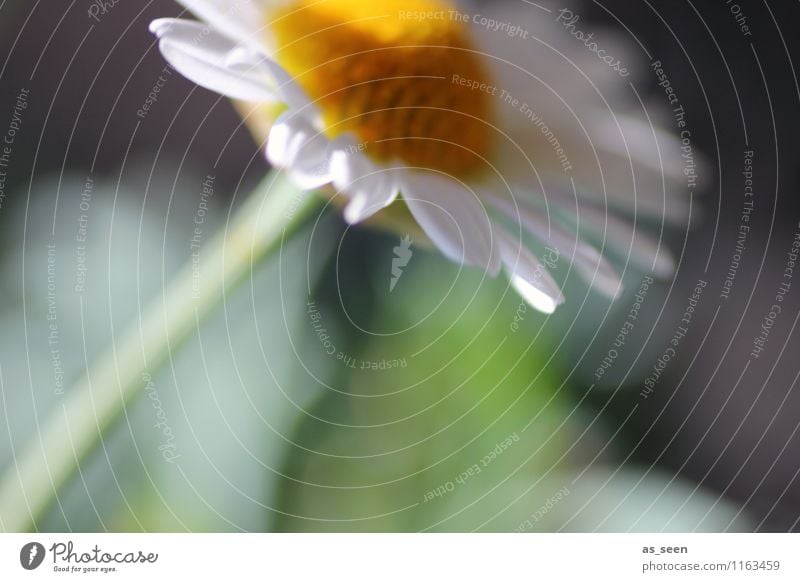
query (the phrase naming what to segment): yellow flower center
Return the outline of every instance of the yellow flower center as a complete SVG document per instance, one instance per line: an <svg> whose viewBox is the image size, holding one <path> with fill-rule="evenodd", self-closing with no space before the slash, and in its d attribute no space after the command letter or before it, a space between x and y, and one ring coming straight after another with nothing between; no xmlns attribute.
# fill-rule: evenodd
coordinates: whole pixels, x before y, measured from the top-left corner
<svg viewBox="0 0 800 582"><path fill-rule="evenodd" d="M476 169L490 147L492 96L479 88L490 86L480 55L473 50L464 18L448 4L434 0L294 0L283 3L269 14L268 28L271 32L275 59L290 73L321 109L327 133L332 137L350 131L361 140L360 149L377 160L399 159L410 165L436 169L462 176Z"/></svg>

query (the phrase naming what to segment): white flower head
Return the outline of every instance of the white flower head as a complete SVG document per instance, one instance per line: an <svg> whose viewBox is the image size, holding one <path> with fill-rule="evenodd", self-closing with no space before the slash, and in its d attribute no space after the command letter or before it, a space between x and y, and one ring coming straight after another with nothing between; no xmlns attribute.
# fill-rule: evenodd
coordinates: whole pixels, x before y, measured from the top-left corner
<svg viewBox="0 0 800 582"><path fill-rule="evenodd" d="M200 20L160 19L150 24L165 58L190 81L235 99L260 104L269 124L265 153L272 165L284 169L300 188L326 191L342 202L344 218L352 224L393 214L413 219L427 238L449 259L496 275L505 270L514 288L534 307L549 314L564 301L561 289L528 244L532 238L570 262L575 273L600 292L613 298L621 292L621 278L606 255L610 253L621 263L665 277L674 271L674 261L659 240L642 233L636 222L641 215L657 225L687 223L690 207L678 140L652 124L650 110L641 103L628 75L636 69L637 53L610 34L583 33L574 14L527 2L511 7L486 6L480 14L463 12L444 0L178 0Z"/></svg>

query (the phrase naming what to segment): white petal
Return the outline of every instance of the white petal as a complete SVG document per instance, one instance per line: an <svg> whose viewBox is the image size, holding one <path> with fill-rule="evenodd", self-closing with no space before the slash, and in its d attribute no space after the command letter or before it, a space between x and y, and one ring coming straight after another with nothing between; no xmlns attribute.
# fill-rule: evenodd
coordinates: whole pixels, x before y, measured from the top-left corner
<svg viewBox="0 0 800 582"><path fill-rule="evenodd" d="M690 198L685 179L679 181L665 172L657 171L649 166L600 146L593 139L589 140L572 127L566 125L559 128L551 127L573 166L571 171L579 197L594 204L606 204L629 215L640 214L654 220L664 220L675 225L686 226L690 217L696 213L696 208L690 207ZM534 176L530 163L520 153L511 150L510 159L504 161L503 176L509 176L518 183L525 184L538 179ZM548 158L546 153L537 158L536 170L544 182L559 183L566 180L554 157ZM542 148L542 132L523 131L518 128L513 133L513 143L531 155Z"/></svg>
<svg viewBox="0 0 800 582"><path fill-rule="evenodd" d="M331 157L331 170L334 186L351 199L344 211L344 216L348 223L355 224L364 220L393 203L399 193L399 187L396 175L396 170L392 168L378 168L359 152L355 152L345 149L341 149L334 152Z"/></svg>
<svg viewBox="0 0 800 582"><path fill-rule="evenodd" d="M503 263L510 276L511 283L520 295L534 308L545 313L553 313L558 305L564 303L564 297L559 287L545 267L517 238L506 232L500 227L496 227L495 231Z"/></svg>
<svg viewBox="0 0 800 582"><path fill-rule="evenodd" d="M275 89L281 97L282 101L287 104L290 108L298 112L314 122L317 127L320 127L320 114L318 109L310 100L305 92L297 83L291 75L277 63L271 59L267 58L262 58L261 64L273 81Z"/></svg>
<svg viewBox="0 0 800 582"><path fill-rule="evenodd" d="M232 98L255 102L265 101L272 102L278 99L275 92L271 87L270 78L265 75L262 69L235 67L226 63L228 54L237 48L231 41L212 28L193 21L174 19L159 19L151 22L150 29L159 39L159 49L168 62L181 74L201 86Z"/></svg>
<svg viewBox="0 0 800 582"><path fill-rule="evenodd" d="M412 170L402 172L400 187L403 196L412 214L420 226L446 257L456 262L483 268L491 275L498 274L500 266L500 259L497 242L492 239L492 230L486 210L476 198L475 194L456 181L439 174Z"/></svg>
<svg viewBox="0 0 800 582"><path fill-rule="evenodd" d="M348 190L365 177L375 172L376 168L366 156L362 155L357 151L355 138L350 135L336 137L337 146L331 157L331 166L334 177L334 184L337 189L344 191Z"/></svg>
<svg viewBox="0 0 800 582"><path fill-rule="evenodd" d="M322 129L321 116L318 108L310 100L304 91L296 82L286 70L270 58L261 54L256 53L244 46L240 46L232 50L226 55L225 64L230 67L238 70L261 69L270 80L274 91L280 96L280 100L298 113L306 117L314 123L318 128Z"/></svg>
<svg viewBox="0 0 800 582"><path fill-rule="evenodd" d="M267 159L276 167L286 169L297 185L306 189L314 189L331 182L330 163L331 142L311 124L308 119L289 110L278 117L269 134L266 152Z"/></svg>
<svg viewBox="0 0 800 582"><path fill-rule="evenodd" d="M664 220L673 224L686 226L691 213L689 193L685 181L681 183L667 174L653 169L632 159L603 148L591 152L591 145L576 142L570 151L570 159L573 164L573 175L579 195L589 201L602 204L606 203L621 211L631 215L637 213L645 215L655 220Z"/></svg>
<svg viewBox="0 0 800 582"><path fill-rule="evenodd" d="M624 289L621 279L614 269L603 259L601 263L593 264L587 261L577 260L574 263L576 270L581 277L590 284L592 288L611 299L617 299L622 293Z"/></svg>
<svg viewBox="0 0 800 582"><path fill-rule="evenodd" d="M396 186L389 184L381 175L375 175L373 179L367 178L363 184L358 187L344 211L344 216L349 224L356 224L365 220L394 202L399 191Z"/></svg>
<svg viewBox="0 0 800 582"><path fill-rule="evenodd" d="M289 170L290 177L297 186L305 190L314 190L331 183L332 179L329 167L329 159L326 151L321 151L316 151L304 152L302 155Z"/></svg>
<svg viewBox="0 0 800 582"><path fill-rule="evenodd" d="M684 165L681 156L681 143L675 135L659 127L649 124L645 120L628 115L619 115L613 116L608 112L594 111L588 113L587 117L592 125L593 138L597 140L597 145L626 159L630 157L634 162L644 165L654 171L685 182Z"/></svg>
<svg viewBox="0 0 800 582"><path fill-rule="evenodd" d="M246 70L261 66L261 62L265 57L259 53L255 52L246 46L240 45L228 52L225 57L224 64L230 67Z"/></svg>
<svg viewBox="0 0 800 582"><path fill-rule="evenodd" d="M629 258L637 269L649 271L660 277L670 276L675 271L675 261L671 252L661 241L657 241L642 228L606 209L586 200L576 200L576 195L549 186L546 201L551 204L575 226L585 226L596 235L603 238L621 258ZM529 208L534 208L534 202L528 198L517 198L518 203Z"/></svg>
<svg viewBox="0 0 800 582"><path fill-rule="evenodd" d="M599 208L588 205L581 205L579 220L599 236L604 236L606 241L620 254L624 257L629 254L632 262L639 269L651 271L658 277L667 277L673 274L675 269L675 259L665 245L649 236L641 227L637 228L633 223L618 217Z"/></svg>
<svg viewBox="0 0 800 582"><path fill-rule="evenodd" d="M256 0L178 0L182 5L200 19L209 24L233 40L247 44L252 47L261 47L259 40L262 28L262 22L261 11Z"/></svg>
<svg viewBox="0 0 800 582"><path fill-rule="evenodd" d="M622 290L622 282L615 270L595 247L568 232L558 224L552 221L549 222L537 212L530 210L525 203L517 208L514 203L492 194L487 194L486 199L507 216L524 227L529 232L543 243L551 246L558 252L571 260L578 274L599 291L612 299L618 297Z"/></svg>
<svg viewBox="0 0 800 582"><path fill-rule="evenodd" d="M517 25L520 31L525 31L527 40L483 26L473 26L471 32L479 49L490 55L495 83L513 95L537 95L531 107L544 116L555 133L560 135L555 126L560 118L569 120L574 115L584 117L587 107L617 107L630 101L632 97L629 81L636 83L637 74L646 72L637 66L641 50L635 43L624 38L615 31L600 29L592 24L591 30L608 55L612 55L632 72L628 77L621 76L576 39L559 23L554 22L562 6L553 6L551 15L534 5L542 4L541 0L529 1L522 0L514 2L481 2L481 14L496 22ZM498 112L522 128L535 129L520 113L520 107L499 102ZM526 46L525 50L521 50L520 41ZM577 27L585 30L581 21Z"/></svg>

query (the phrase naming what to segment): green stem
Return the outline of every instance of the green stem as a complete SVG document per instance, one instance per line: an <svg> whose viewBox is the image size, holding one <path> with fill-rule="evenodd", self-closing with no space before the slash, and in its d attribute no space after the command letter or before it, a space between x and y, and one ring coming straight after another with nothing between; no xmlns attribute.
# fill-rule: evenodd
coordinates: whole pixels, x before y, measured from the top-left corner
<svg viewBox="0 0 800 582"><path fill-rule="evenodd" d="M168 361L169 354L197 329L197 322L223 301L226 292L247 277L254 264L278 247L286 236L302 223L319 198L311 193L302 193L288 183L283 174L271 174L256 190L236 213L229 228L204 247L201 255L203 276L198 289L196 267L188 263L119 338L113 338L109 349L67 393L66 401L54 409L32 442L15 458L0 482L0 523L7 532L18 532L30 529L84 457L102 438L103 434L134 396L143 392L143 375L155 372Z"/></svg>

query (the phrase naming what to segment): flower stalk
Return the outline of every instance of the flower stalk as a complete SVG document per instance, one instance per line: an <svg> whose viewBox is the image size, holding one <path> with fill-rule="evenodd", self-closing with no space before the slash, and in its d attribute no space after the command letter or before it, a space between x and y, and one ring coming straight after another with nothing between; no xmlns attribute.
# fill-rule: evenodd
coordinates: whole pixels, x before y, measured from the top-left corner
<svg viewBox="0 0 800 582"><path fill-rule="evenodd" d="M0 527L9 533L37 529L36 523L84 458L102 439L105 432L125 410L126 405L144 390L143 377L154 373L169 360L181 343L197 331L200 321L216 307L222 304L228 292L252 273L253 266L280 246L284 239L300 226L320 199L312 193L296 190L282 173L272 173L263 181L237 211L226 229L214 238L203 251L203 280L198 289L195 268L190 261L118 338L111 338L110 347L67 392L66 401L54 408L38 433L21 453L16 456L0 481Z"/></svg>

